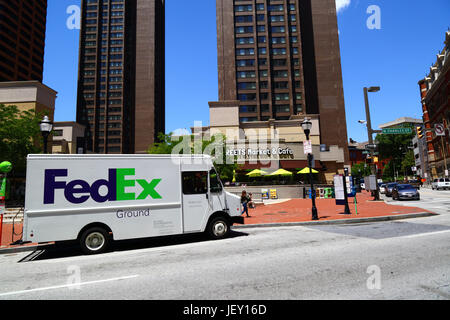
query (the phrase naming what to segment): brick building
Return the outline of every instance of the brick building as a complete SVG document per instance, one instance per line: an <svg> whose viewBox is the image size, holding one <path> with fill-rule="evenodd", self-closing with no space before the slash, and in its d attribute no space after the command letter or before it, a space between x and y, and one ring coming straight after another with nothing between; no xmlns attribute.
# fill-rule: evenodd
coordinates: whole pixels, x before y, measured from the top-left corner
<svg viewBox="0 0 450 320"><path fill-rule="evenodd" d="M450 67L450 31L446 31L445 42L444 48L437 56L437 61L433 64L427 77L419 81L420 92L423 111L423 119L425 128L428 153L429 170L432 179L444 177L450 168ZM436 131L436 125L441 125L444 129L444 135L438 135Z"/></svg>

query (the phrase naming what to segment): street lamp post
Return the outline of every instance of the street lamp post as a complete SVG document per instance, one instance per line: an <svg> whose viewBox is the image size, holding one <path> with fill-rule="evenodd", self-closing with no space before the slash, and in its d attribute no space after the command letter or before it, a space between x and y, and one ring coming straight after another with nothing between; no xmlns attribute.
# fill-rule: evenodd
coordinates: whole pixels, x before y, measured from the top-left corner
<svg viewBox="0 0 450 320"><path fill-rule="evenodd" d="M366 121L369 143L369 145L373 145L373 134L381 132L381 131L372 129L369 104L368 96L368 92L374 93L380 91L380 87L364 87L365 110L366 112ZM379 191L378 181L376 181L376 190L375 189L374 200L376 201L380 200ZM372 173L372 174L376 176L376 180L377 180L378 175L377 174L377 167L376 163L373 163L371 167ZM374 150L370 148L370 153L372 160L374 156Z"/></svg>
<svg viewBox="0 0 450 320"><path fill-rule="evenodd" d="M309 177L311 189L312 209L312 220L319 220L315 200L316 195L315 195L313 179L312 172L312 154L310 153L309 152L307 157L308 159ZM306 136L307 141L311 140L310 139L310 134L312 126L312 122L309 119L305 118L301 125L303 129Z"/></svg>
<svg viewBox="0 0 450 320"><path fill-rule="evenodd" d="M48 141L48 137L50 134L53 128L53 123L49 120L48 116L44 116L44 118L40 123L40 130L43 137L44 145L44 154L46 154L48 153L47 149Z"/></svg>

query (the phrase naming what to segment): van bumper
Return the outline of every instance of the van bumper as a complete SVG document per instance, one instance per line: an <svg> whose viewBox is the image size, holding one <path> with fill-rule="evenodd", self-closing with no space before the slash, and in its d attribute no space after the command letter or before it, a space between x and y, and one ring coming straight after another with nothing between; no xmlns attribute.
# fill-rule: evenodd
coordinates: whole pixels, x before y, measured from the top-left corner
<svg viewBox="0 0 450 320"><path fill-rule="evenodd" d="M232 216L234 217L230 217L230 220L232 225L235 224L244 224L244 217L240 216Z"/></svg>

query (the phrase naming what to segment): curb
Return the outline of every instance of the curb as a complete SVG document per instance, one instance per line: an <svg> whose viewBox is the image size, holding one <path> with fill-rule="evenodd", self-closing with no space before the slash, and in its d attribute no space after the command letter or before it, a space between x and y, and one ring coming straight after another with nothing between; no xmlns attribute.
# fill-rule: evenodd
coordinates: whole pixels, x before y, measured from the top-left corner
<svg viewBox="0 0 450 320"><path fill-rule="evenodd" d="M262 228L279 227L302 226L330 225L348 224L352 224L372 222L390 221L397 220L417 218L435 216L439 214L428 212L423 212L421 213L403 214L399 215L387 216L373 217L361 218L341 219L335 220L313 221L297 222L277 223L257 224L253 224L233 226L233 229Z"/></svg>
<svg viewBox="0 0 450 320"><path fill-rule="evenodd" d="M253 228L287 227L298 226L306 226L329 225L352 224L372 222L390 221L416 218L425 217L438 216L439 214L428 212L423 212L421 213L417 213L397 215L391 216L371 217L363 218L341 219L335 220L313 221L297 222L277 223L259 224L243 225L233 226L232 228L233 230ZM18 247L4 248L0 248L0 255L4 254L8 254L22 252L40 250L46 248L54 244L43 244L39 245L34 245Z"/></svg>
<svg viewBox="0 0 450 320"><path fill-rule="evenodd" d="M44 249L47 247L48 247L52 244L44 244L40 245L33 245L17 247L12 247L0 248L0 255L5 254L20 253L18 252L34 251Z"/></svg>

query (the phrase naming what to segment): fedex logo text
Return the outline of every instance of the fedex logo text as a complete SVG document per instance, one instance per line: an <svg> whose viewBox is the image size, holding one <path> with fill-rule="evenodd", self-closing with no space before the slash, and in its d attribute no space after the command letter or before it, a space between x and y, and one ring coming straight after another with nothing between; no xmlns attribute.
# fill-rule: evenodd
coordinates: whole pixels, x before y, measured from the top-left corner
<svg viewBox="0 0 450 320"><path fill-rule="evenodd" d="M66 200L74 204L80 204L85 202L90 198L99 203L110 201L144 200L149 196L154 199L162 199L161 195L155 190L156 186L160 183L162 179L154 179L149 182L144 179L126 179L126 176L135 176L135 169L108 169L108 180L102 179L96 181L91 184L83 180L74 180L69 182L61 181L56 181L57 177L68 177L68 169L51 169L45 170L44 197L44 204L54 204L55 200L55 190L59 189L63 189ZM131 192L125 192L125 187L136 187L136 182L141 186L142 191L136 198L136 194ZM100 194L100 187L106 187L107 193L103 195Z"/></svg>

